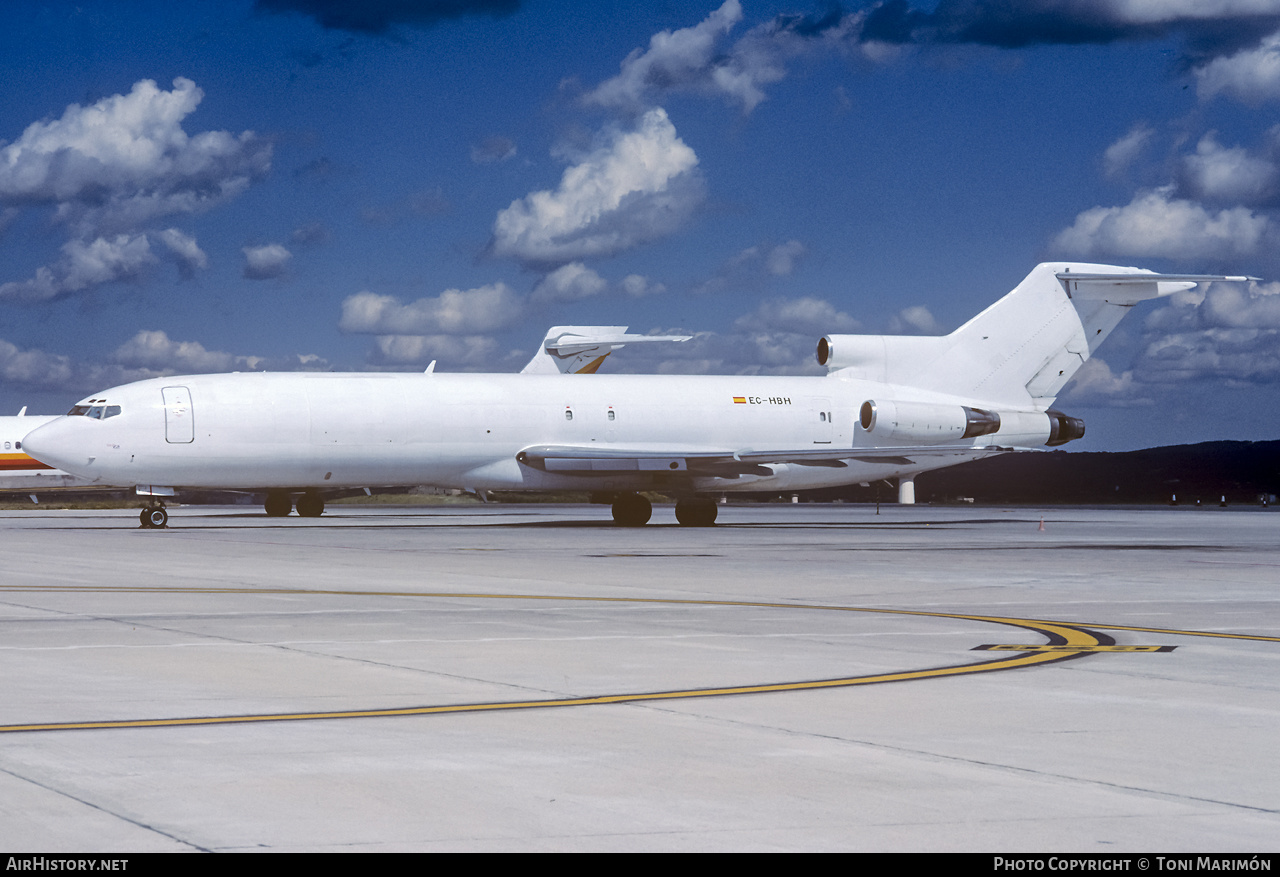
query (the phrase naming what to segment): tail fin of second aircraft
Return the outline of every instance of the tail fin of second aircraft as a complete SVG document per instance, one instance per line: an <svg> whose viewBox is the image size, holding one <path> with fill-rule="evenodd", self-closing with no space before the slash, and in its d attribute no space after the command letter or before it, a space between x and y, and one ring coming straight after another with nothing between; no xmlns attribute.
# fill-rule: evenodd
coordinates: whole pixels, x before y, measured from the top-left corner
<svg viewBox="0 0 1280 877"><path fill-rule="evenodd" d="M1243 281L1252 278L1199 275L1158 275L1142 269L1077 263L1045 263L1037 266L1015 289L946 337L892 336L826 336L819 345L819 359L833 370L848 369L851 376L927 389L997 403L1045 409L1135 303L1194 287L1197 283L1215 280Z"/></svg>
<svg viewBox="0 0 1280 877"><path fill-rule="evenodd" d="M693 336L666 336L627 334L627 326L556 326L549 330L539 350L521 372L528 374L594 374L610 354L626 345L667 341L678 342L687 340Z"/></svg>

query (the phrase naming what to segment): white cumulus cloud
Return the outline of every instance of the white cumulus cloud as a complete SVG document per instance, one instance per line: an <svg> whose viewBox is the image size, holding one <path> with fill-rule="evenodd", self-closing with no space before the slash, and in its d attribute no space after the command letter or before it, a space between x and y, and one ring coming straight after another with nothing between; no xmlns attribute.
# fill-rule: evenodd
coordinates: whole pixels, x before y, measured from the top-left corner
<svg viewBox="0 0 1280 877"><path fill-rule="evenodd" d="M79 234L127 229L158 216L201 211L236 195L269 169L272 145L249 130L238 135L225 131L211 131L189 136L182 128L183 119L197 108L204 94L191 80L178 77L171 92L160 90L152 80L138 81L128 95L113 95L86 107L72 103L57 120L30 124L18 139L0 149L0 205L19 207L48 204L56 208L56 218L74 224Z"/></svg>
<svg viewBox="0 0 1280 877"><path fill-rule="evenodd" d="M51 267L41 266L30 280L0 283L0 300L31 302L54 300L104 283L136 278L148 266L157 262L146 234L132 235L122 234L109 238L100 237L90 241L73 240L61 246L62 258Z"/></svg>
<svg viewBox="0 0 1280 877"><path fill-rule="evenodd" d="M1197 332L1177 333L1156 338L1147 345L1135 366L1135 371L1143 381L1155 383L1184 383L1191 380L1208 379L1222 380L1233 386L1280 381L1280 331L1273 329L1235 328L1211 328Z"/></svg>
<svg viewBox="0 0 1280 877"><path fill-rule="evenodd" d="M1107 148L1103 156L1104 171L1108 177L1118 177L1125 173L1140 156L1156 133L1154 129L1144 122L1139 122L1127 134Z"/></svg>
<svg viewBox="0 0 1280 877"><path fill-rule="evenodd" d="M834 306L824 300L811 297L805 297L797 299L765 301L752 313L738 318L733 325L736 330L749 332L794 333L812 337L815 341L818 337L832 332L845 333L858 331L861 326L858 320L843 312L839 312Z"/></svg>
<svg viewBox="0 0 1280 877"><path fill-rule="evenodd" d="M694 173L699 160L693 150L681 141L664 110L658 108L644 114L634 131L612 131L607 142L565 171L557 189L534 192L499 212L493 228L493 253L532 265L559 265L585 258L610 256L673 232L703 198L703 186Z"/></svg>
<svg viewBox="0 0 1280 877"><path fill-rule="evenodd" d="M248 279L271 279L283 275L293 255L281 244L268 244L259 246L248 246L241 249L246 259L242 275Z"/></svg>
<svg viewBox="0 0 1280 877"><path fill-rule="evenodd" d="M584 97L584 102L605 106L626 106L635 107L644 105L653 91L683 85L701 85L705 87L721 87L714 81L720 68L712 64L722 54L719 49L720 40L742 19L742 9L738 0L728 0L698 25L673 31L665 30L652 36L647 50L635 49L622 63L619 75L603 82ZM725 69L720 75L727 89L743 94L752 107L764 96L751 93L750 81L742 81L742 74Z"/></svg>
<svg viewBox="0 0 1280 877"><path fill-rule="evenodd" d="M766 258L766 267L769 273L774 276L788 276L793 273L798 262L807 252L806 248L800 241L792 240L772 248Z"/></svg>
<svg viewBox="0 0 1280 877"><path fill-rule="evenodd" d="M170 228L158 232L154 235L165 247L178 264L181 275L185 280L193 277L196 269L206 269L208 265L208 256L199 246L195 238L174 228Z"/></svg>
<svg viewBox="0 0 1280 877"><path fill-rule="evenodd" d="M625 294L633 298L637 298L664 293L667 289L663 283L652 283L644 275L632 274L625 277L620 283L620 287Z"/></svg>
<svg viewBox="0 0 1280 877"><path fill-rule="evenodd" d="M1252 283L1219 283L1172 295L1164 306L1151 312L1143 322L1143 348L1132 368L1133 381L1163 387L1194 380L1214 380L1237 386L1280 381L1280 282Z"/></svg>
<svg viewBox="0 0 1280 877"><path fill-rule="evenodd" d="M657 103L669 92L686 91L723 98L748 114L766 98L763 87L782 80L787 74L786 63L790 58L823 50L850 51L865 17L865 12L842 13L835 7L815 18L786 12L744 34L741 38L729 44L728 33L744 18L740 0L727 0L697 25L673 31L665 30L652 36L647 49L636 49L622 61L619 74L603 82L582 97L586 104L635 110ZM872 48L869 53L884 51Z"/></svg>
<svg viewBox="0 0 1280 877"><path fill-rule="evenodd" d="M89 240L71 240L61 247L62 257L51 266L41 266L29 280L0 283L0 299L27 303L49 301L82 292L106 283L137 279L159 260L152 247L153 240L162 245L161 253L174 261L184 279L192 278L196 270L208 268L208 258L194 238L176 229L171 228L157 232L117 235Z"/></svg>
<svg viewBox="0 0 1280 877"><path fill-rule="evenodd" d="M600 275L580 262L572 262L551 272L536 285L530 297L533 302L562 302L575 301L598 295L606 289L608 284Z"/></svg>
<svg viewBox="0 0 1280 877"><path fill-rule="evenodd" d="M891 334L928 335L946 335L948 330L939 323L926 306L917 305L904 308L890 320L889 330Z"/></svg>
<svg viewBox="0 0 1280 877"><path fill-rule="evenodd" d="M227 353L208 350L197 341L172 341L164 331L141 330L114 351L113 361L127 367L147 369L156 372L173 372L177 371L197 373L255 369L263 359L259 357L237 356Z"/></svg>
<svg viewBox="0 0 1280 877"><path fill-rule="evenodd" d="M393 335L474 335L503 329L513 324L520 318L524 303L520 296L503 283L499 282L469 290L449 289L434 298L423 298L405 305L393 297L363 291L344 299L339 327L341 331L358 334Z"/></svg>
<svg viewBox="0 0 1280 877"><path fill-rule="evenodd" d="M1204 325L1221 328L1280 329L1280 282L1262 283L1251 282L1247 286L1239 283L1216 283L1211 285L1199 307L1200 320Z"/></svg>
<svg viewBox="0 0 1280 877"><path fill-rule="evenodd" d="M1105 361L1097 357L1092 357L1083 364L1066 388L1064 399L1078 405L1112 406L1153 404L1153 400L1144 394L1142 386L1136 381L1132 370L1116 375Z"/></svg>
<svg viewBox="0 0 1280 877"><path fill-rule="evenodd" d="M492 366L498 356L499 345L495 339L485 336L464 336L442 335L416 336L387 335L375 337L375 349L371 358L376 364L391 365L421 364L436 360L442 360L456 365L475 366Z"/></svg>
<svg viewBox="0 0 1280 877"><path fill-rule="evenodd" d="M270 170L271 144L248 130L237 135L222 130L189 135L181 125L200 103L204 94L192 81L179 77L168 92L149 79L137 82L128 94L117 94L87 106L70 104L59 118L30 124L15 141L0 146L0 220L8 221L29 208L51 208L54 220L68 227L70 238L56 263L39 268L31 279L0 284L0 298L30 302L46 301L90 289L101 284L138 277L156 258L151 244L160 244L162 254L175 260L184 279L207 267L208 259L193 237L176 229L146 230L145 225L162 216L202 212L234 197Z"/></svg>
<svg viewBox="0 0 1280 877"><path fill-rule="evenodd" d="M1085 256L1160 257L1175 259L1224 258L1257 253L1272 232L1270 218L1243 207L1227 208L1214 212L1192 201L1171 197L1171 186L1140 192L1128 205L1121 207L1095 207L1080 213L1073 225L1055 236L1053 246L1061 252Z"/></svg>
<svg viewBox="0 0 1280 877"><path fill-rule="evenodd" d="M68 357L37 350L20 348L0 338L0 382L37 389L61 387L71 379L74 365Z"/></svg>
<svg viewBox="0 0 1280 877"><path fill-rule="evenodd" d="M1194 154L1182 157L1182 188L1191 196L1205 200L1242 205L1256 204L1274 199L1280 172L1272 158L1252 154L1243 147L1225 147L1218 142L1213 131L1200 138Z"/></svg>
<svg viewBox="0 0 1280 877"><path fill-rule="evenodd" d="M1267 37L1257 46L1242 50L1232 55L1215 58L1194 71L1197 81L1197 94L1205 99L1222 94L1252 105L1280 98L1280 31Z"/></svg>

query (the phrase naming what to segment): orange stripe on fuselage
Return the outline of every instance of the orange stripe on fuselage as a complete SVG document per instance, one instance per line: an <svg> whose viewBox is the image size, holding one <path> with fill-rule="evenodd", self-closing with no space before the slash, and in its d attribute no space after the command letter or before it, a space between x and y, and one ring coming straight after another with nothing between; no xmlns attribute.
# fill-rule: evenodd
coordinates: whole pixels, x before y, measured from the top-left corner
<svg viewBox="0 0 1280 877"><path fill-rule="evenodd" d="M27 470L50 470L55 467L44 464L25 454L0 454L0 472Z"/></svg>

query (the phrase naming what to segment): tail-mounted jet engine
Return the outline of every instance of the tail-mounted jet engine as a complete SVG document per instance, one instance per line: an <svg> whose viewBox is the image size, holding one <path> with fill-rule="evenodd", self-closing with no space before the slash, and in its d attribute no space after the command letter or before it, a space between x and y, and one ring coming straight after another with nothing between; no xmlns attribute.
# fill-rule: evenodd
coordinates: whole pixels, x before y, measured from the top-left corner
<svg viewBox="0 0 1280 877"><path fill-rule="evenodd" d="M1048 409L1046 413L1050 422L1050 430L1049 439L1046 443L1047 446L1058 446L1083 437L1085 433L1085 424L1082 419L1071 417L1054 409Z"/></svg>
<svg viewBox="0 0 1280 877"><path fill-rule="evenodd" d="M1000 432L1003 424L1009 441L1018 444L1037 444L1042 442L1047 446L1058 446L1082 437L1085 433L1084 421L1053 409L1043 412L1006 411L1004 423L999 412L966 406L910 402L868 400L859 409L859 425L864 432L881 441L922 444L932 444L968 439Z"/></svg>
<svg viewBox="0 0 1280 877"><path fill-rule="evenodd" d="M998 432L1001 423L999 415L991 411L965 406L910 402L877 401L868 400L860 407L859 422L862 429L877 439L921 443L934 443L971 438Z"/></svg>

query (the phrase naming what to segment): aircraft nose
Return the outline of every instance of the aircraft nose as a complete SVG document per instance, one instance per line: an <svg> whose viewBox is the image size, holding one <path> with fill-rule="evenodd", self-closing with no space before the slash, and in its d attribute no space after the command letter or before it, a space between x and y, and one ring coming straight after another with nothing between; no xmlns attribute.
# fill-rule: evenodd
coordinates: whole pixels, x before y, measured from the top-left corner
<svg viewBox="0 0 1280 877"><path fill-rule="evenodd" d="M65 418L44 425L29 433L23 440L23 452L41 462L65 471L73 472L84 467L88 459L77 447L80 443L75 441L69 434Z"/></svg>

